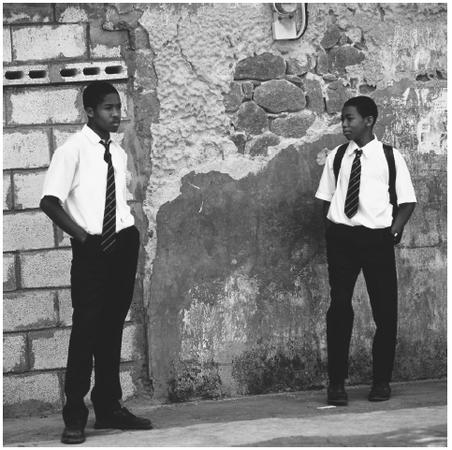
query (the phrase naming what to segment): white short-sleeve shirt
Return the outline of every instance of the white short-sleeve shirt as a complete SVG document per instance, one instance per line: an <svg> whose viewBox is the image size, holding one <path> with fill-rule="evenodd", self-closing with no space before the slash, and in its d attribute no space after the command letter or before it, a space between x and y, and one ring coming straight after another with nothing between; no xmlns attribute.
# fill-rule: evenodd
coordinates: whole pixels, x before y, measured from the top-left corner
<svg viewBox="0 0 452 450"><path fill-rule="evenodd" d="M42 196L56 196L62 203L62 207L75 222L89 234L102 234L102 229L105 203L107 168L107 164L104 160L105 147L100 143L101 139L92 129L85 125L82 130L74 134L61 146L56 150L53 156L45 178ZM126 175L127 171L127 155L120 145L111 140L110 149L115 176L116 204L116 228L117 232L134 224L134 218L126 201L127 197Z"/></svg>
<svg viewBox="0 0 452 450"><path fill-rule="evenodd" d="M389 185L389 170L382 143L375 138L361 148L363 152L361 158L361 176L358 211L351 219L345 215L344 208L351 168L355 154L355 150L359 148L355 141L350 141L343 157L336 185L333 167L333 163L338 147L329 153L315 197L331 203L328 213L327 218L333 222L353 226L363 226L374 229L390 227L392 223L392 206L390 202L388 189ZM416 202L415 193L407 166L403 157L398 150L394 149L394 157L396 169L396 182L395 186L398 204Z"/></svg>

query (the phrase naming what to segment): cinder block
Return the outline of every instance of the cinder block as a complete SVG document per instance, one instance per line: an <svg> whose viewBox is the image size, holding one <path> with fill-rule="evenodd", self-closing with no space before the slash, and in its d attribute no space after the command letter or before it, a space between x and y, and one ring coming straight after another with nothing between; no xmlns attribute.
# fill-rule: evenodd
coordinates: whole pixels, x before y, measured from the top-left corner
<svg viewBox="0 0 452 450"><path fill-rule="evenodd" d="M14 201L15 209L30 208L38 208L42 192L46 171L31 171L29 172L15 173L13 177L14 189Z"/></svg>
<svg viewBox="0 0 452 450"><path fill-rule="evenodd" d="M136 346L136 337L138 330L137 325L129 325L124 328L123 333L121 353L121 361L130 361L134 359L138 354Z"/></svg>
<svg viewBox="0 0 452 450"><path fill-rule="evenodd" d="M72 87L74 88L37 88L24 91L19 91L7 92L7 107L10 106L10 114L8 117L8 123L14 125L42 124L55 123L72 123L82 121L80 93L80 88Z"/></svg>
<svg viewBox="0 0 452 450"><path fill-rule="evenodd" d="M3 254L3 289L5 292L15 290L17 287L15 267L15 254Z"/></svg>
<svg viewBox="0 0 452 450"><path fill-rule="evenodd" d="M56 11L57 21L61 23L86 22L88 21L88 16L86 11L80 7L82 5L73 4L75 5L61 4L56 4Z"/></svg>
<svg viewBox="0 0 452 450"><path fill-rule="evenodd" d="M59 380L56 373L42 373L38 374L34 374L7 376L3 377L3 396L4 406L11 406L36 401L55 406L61 402Z"/></svg>
<svg viewBox="0 0 452 450"><path fill-rule="evenodd" d="M3 220L3 239L4 251L26 250L44 248L54 247L54 234L52 222L43 212L22 212L20 213L4 215Z"/></svg>
<svg viewBox="0 0 452 450"><path fill-rule="evenodd" d="M45 23L53 20L53 12L51 3L3 3L3 22L8 24L29 23Z"/></svg>
<svg viewBox="0 0 452 450"><path fill-rule="evenodd" d="M73 134L82 129L83 125L78 125L80 126L74 126L58 128L53 128L53 148L55 149L59 147L65 143Z"/></svg>
<svg viewBox="0 0 452 450"><path fill-rule="evenodd" d="M13 197L13 193L10 173L4 173L3 176L3 210L8 210L12 209L13 205L12 203Z"/></svg>
<svg viewBox="0 0 452 450"><path fill-rule="evenodd" d="M26 350L26 336L23 334L19 334L15 335L9 335L3 336L3 372L18 372L23 371L27 369Z"/></svg>
<svg viewBox="0 0 452 450"><path fill-rule="evenodd" d="M21 272L21 279L22 287L26 288L45 287L65 287L70 285L70 270L72 254L71 250L50 250L33 253L24 253L20 254Z"/></svg>
<svg viewBox="0 0 452 450"><path fill-rule="evenodd" d="M128 369L122 369L120 373L120 380L122 392L122 396L123 400L125 400L132 397L136 392L136 387L133 381L132 373L132 369L130 368L126 368Z"/></svg>
<svg viewBox="0 0 452 450"><path fill-rule="evenodd" d="M101 21L91 21L89 30L90 40L90 46L91 56L95 58L104 58L121 57L120 53L121 45L128 44L128 34L126 30L116 31L108 31L103 29Z"/></svg>
<svg viewBox="0 0 452 450"><path fill-rule="evenodd" d="M85 25L81 24L62 24L60 25L47 25L20 27L14 29L12 33L13 51L13 57L14 61L44 60L58 58L78 58L87 56L86 34Z"/></svg>
<svg viewBox="0 0 452 450"><path fill-rule="evenodd" d="M39 84L49 84L51 81L49 75L48 65L25 65L3 66L3 80L4 86L14 86L25 85L27 86Z"/></svg>
<svg viewBox="0 0 452 450"><path fill-rule="evenodd" d="M36 291L22 291L17 293L5 294L3 301L3 327L4 331L17 331L53 327L57 325L57 312L55 306L55 291L38 290Z"/></svg>
<svg viewBox="0 0 452 450"><path fill-rule="evenodd" d="M119 58L121 55L121 45L114 46L110 46L103 44L91 43L90 48L90 52L93 58Z"/></svg>
<svg viewBox="0 0 452 450"><path fill-rule="evenodd" d="M117 80L127 80L128 76L126 62L119 60L110 60L108 61L95 61L71 63L62 63L52 64L50 67L50 78L52 82L64 83L83 82L88 82L96 80L107 80L114 83Z"/></svg>
<svg viewBox="0 0 452 450"><path fill-rule="evenodd" d="M4 132L3 137L3 159L4 169L27 169L43 167L47 167L50 161L49 140L49 136L47 131L39 130L22 130L20 131Z"/></svg>
<svg viewBox="0 0 452 450"><path fill-rule="evenodd" d="M11 43L11 39L10 28L8 27L3 27L3 62L6 63L10 63L12 60Z"/></svg>
<svg viewBox="0 0 452 450"><path fill-rule="evenodd" d="M72 326L72 315L73 311L71 299L71 293L69 289L58 290L59 319L59 324L62 326Z"/></svg>
<svg viewBox="0 0 452 450"><path fill-rule="evenodd" d="M36 370L46 369L65 368L67 360L67 355L70 333L69 329L60 330L56 329L48 330L30 333L31 346L30 353L31 369Z"/></svg>

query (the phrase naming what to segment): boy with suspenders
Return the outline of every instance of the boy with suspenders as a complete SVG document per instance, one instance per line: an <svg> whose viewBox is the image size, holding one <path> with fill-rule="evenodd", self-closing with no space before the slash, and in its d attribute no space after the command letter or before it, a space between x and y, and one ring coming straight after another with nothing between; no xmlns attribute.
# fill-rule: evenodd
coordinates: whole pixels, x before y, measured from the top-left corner
<svg viewBox="0 0 452 450"><path fill-rule="evenodd" d="M348 400L344 385L348 372L348 356L353 323L352 295L359 272L363 270L376 328L372 349L373 361L373 383L368 399L372 401L389 400L391 392L390 385L395 353L397 326L397 281L394 246L400 242L403 230L415 207L416 197L405 161L397 150L378 141L372 132L379 112L375 103L370 97L361 96L348 99L342 110L342 122L343 134L350 142L338 147L328 155L319 186L315 196L324 201L328 269L331 292L331 301L327 316L328 373L329 381L327 396L328 405L347 406Z"/></svg>

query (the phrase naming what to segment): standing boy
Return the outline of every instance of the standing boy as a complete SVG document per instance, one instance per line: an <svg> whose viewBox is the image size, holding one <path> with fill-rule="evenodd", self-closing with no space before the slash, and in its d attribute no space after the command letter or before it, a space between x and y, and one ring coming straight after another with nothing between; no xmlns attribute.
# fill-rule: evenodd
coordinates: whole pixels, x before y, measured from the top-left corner
<svg viewBox="0 0 452 450"><path fill-rule="evenodd" d="M328 403L332 405L347 405L347 395L344 388L344 382L348 375L348 357L353 321L352 295L357 277L362 268L369 295L376 331L373 342L373 384L368 399L372 401L381 401L390 399L390 385L395 352L397 328L397 284L394 245L399 243L403 229L414 209L416 198L406 163L398 151L382 144L372 133L378 115L377 106L370 97L360 96L347 100L342 110L342 122L343 134L350 142L335 149L328 155L316 196L324 202L328 267L331 292L331 302L327 315L328 374L329 378ZM391 196L389 191L392 183L394 188ZM397 198L394 202L394 192Z"/></svg>
<svg viewBox="0 0 452 450"><path fill-rule="evenodd" d="M72 324L65 381L66 402L62 412L65 425L61 441L67 444L82 443L85 439L84 430L89 412L84 403L84 397L89 391L94 357L95 384L90 394L96 417L95 428L144 429L152 428L151 422L147 419L136 417L120 404L122 394L119 377L120 357L123 325L132 300L139 246L139 234L126 201L126 179L127 155L119 145L110 139L110 132L116 132L120 126L121 106L119 94L111 84L99 80L90 84L83 92L83 104L89 122L55 151L46 176L40 207L56 225L70 235L73 255L71 271L71 292L73 311Z"/></svg>

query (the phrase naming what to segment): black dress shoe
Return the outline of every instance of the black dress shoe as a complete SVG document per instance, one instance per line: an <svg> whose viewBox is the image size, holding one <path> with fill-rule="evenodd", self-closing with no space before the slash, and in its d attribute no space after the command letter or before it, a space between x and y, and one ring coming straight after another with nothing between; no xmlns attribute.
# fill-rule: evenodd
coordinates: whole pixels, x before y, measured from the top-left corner
<svg viewBox="0 0 452 450"><path fill-rule="evenodd" d="M368 397L368 400L373 402L389 400L391 395L391 390L388 382L375 382L372 387Z"/></svg>
<svg viewBox="0 0 452 450"><path fill-rule="evenodd" d="M61 438L61 442L65 444L79 444L84 442L85 440L84 428L80 425L70 425L65 427Z"/></svg>
<svg viewBox="0 0 452 450"><path fill-rule="evenodd" d="M327 394L327 402L329 405L340 406L346 406L348 403L348 399L346 391L345 393L344 383L330 383L328 387Z"/></svg>
<svg viewBox="0 0 452 450"><path fill-rule="evenodd" d="M110 428L126 430L145 430L152 429L153 427L150 420L145 418L138 417L134 415L124 407L112 411L108 415L100 417L96 417L96 421L94 425L94 429L103 429Z"/></svg>

